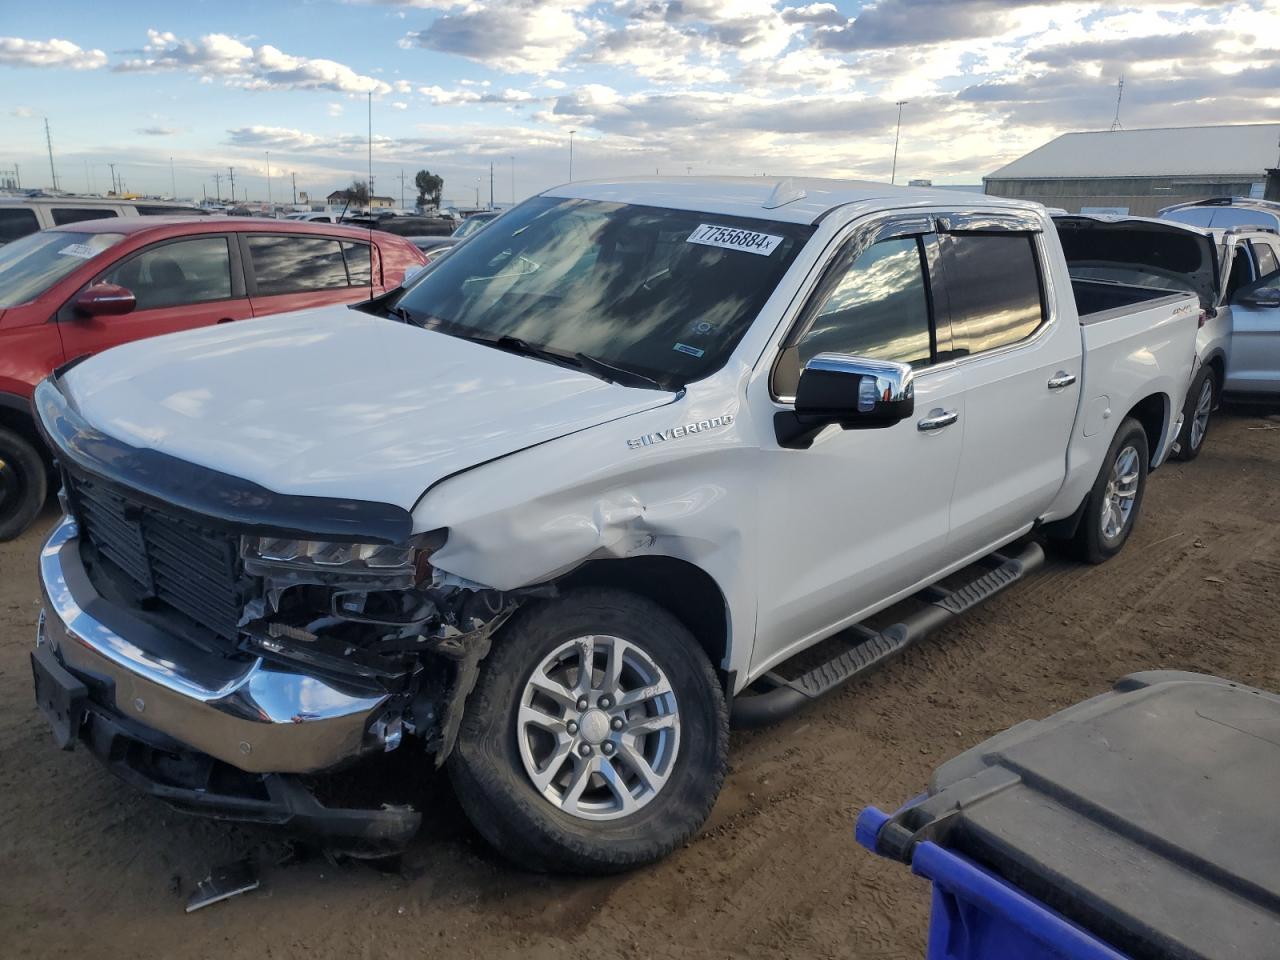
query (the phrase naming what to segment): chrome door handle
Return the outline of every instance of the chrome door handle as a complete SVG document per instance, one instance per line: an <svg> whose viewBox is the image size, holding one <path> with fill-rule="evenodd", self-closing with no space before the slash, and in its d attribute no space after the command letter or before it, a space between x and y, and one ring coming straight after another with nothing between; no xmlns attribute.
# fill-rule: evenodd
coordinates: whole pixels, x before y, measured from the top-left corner
<svg viewBox="0 0 1280 960"><path fill-rule="evenodd" d="M958 419L958 410L947 411L936 408L929 416L918 421L917 426L919 430L925 432L938 430L955 423Z"/></svg>
<svg viewBox="0 0 1280 960"><path fill-rule="evenodd" d="M1075 383L1077 378L1076 375L1063 371L1059 371L1055 376L1048 381L1047 386L1049 390L1058 390L1069 386Z"/></svg>

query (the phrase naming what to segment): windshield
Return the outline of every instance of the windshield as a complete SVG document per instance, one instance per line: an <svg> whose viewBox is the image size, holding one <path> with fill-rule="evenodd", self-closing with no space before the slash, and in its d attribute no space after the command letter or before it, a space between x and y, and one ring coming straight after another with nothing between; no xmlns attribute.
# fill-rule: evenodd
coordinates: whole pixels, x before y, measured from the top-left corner
<svg viewBox="0 0 1280 960"><path fill-rule="evenodd" d="M27 236L0 248L0 309L29 302L90 259L121 241L124 235L116 233L87 233L48 231Z"/></svg>
<svg viewBox="0 0 1280 960"><path fill-rule="evenodd" d="M444 332L479 339L516 338L531 346L573 357L579 354L665 383L682 385L706 376L722 366L813 230L808 226L619 203L538 197L521 204L454 249L402 295L396 306L407 320Z"/></svg>

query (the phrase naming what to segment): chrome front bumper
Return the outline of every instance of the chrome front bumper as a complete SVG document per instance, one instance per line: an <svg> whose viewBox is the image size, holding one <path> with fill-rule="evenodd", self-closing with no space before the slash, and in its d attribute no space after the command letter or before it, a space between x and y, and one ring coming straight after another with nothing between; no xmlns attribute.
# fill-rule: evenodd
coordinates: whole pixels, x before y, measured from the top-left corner
<svg viewBox="0 0 1280 960"><path fill-rule="evenodd" d="M316 677L288 671L258 658L231 659L205 652L134 617L128 610L101 597L91 583L80 560L77 524L65 516L42 549L39 563L44 605L36 645L48 644L65 667L90 683L94 698L123 717L160 732L188 746L250 773L307 773L326 769L386 745L371 728L385 710L390 695L361 695L345 692Z"/></svg>

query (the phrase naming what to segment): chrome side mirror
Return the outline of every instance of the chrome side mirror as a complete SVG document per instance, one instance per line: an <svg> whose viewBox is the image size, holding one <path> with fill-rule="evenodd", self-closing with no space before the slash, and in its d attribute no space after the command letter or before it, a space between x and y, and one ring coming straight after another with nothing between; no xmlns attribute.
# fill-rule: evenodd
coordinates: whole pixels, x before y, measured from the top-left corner
<svg viewBox="0 0 1280 960"><path fill-rule="evenodd" d="M822 429L831 424L837 424L843 429L871 429L888 427L912 416L914 409L913 369L907 364L824 352L806 362L797 386L794 411L779 412L775 417L775 429L781 446L806 449Z"/></svg>

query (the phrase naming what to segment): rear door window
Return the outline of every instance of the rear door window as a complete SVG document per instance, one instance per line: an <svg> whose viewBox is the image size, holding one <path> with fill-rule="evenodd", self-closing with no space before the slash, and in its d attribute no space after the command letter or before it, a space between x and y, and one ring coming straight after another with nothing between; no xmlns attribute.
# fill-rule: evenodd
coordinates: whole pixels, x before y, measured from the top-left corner
<svg viewBox="0 0 1280 960"><path fill-rule="evenodd" d="M364 243L343 241L341 245L346 265L350 286L369 286L371 282L371 261L370 246Z"/></svg>
<svg viewBox="0 0 1280 960"><path fill-rule="evenodd" d="M209 236L158 245L128 259L100 278L104 282L119 284L135 294L138 310L161 308L227 299L232 295L230 255L227 238L223 236Z"/></svg>
<svg viewBox="0 0 1280 960"><path fill-rule="evenodd" d="M1027 233L959 233L941 236L941 258L949 306L953 357L981 353L1019 342L1034 333L1046 319L1038 259L1032 235Z"/></svg>
<svg viewBox="0 0 1280 960"><path fill-rule="evenodd" d="M35 212L28 208L2 208L0 212L0 244L7 243L38 231L39 225Z"/></svg>
<svg viewBox="0 0 1280 960"><path fill-rule="evenodd" d="M347 268L341 243L336 239L308 236L258 236L247 237L251 260L259 296L348 287L349 283Z"/></svg>
<svg viewBox="0 0 1280 960"><path fill-rule="evenodd" d="M119 214L113 209L97 208L53 207L50 212L55 225L62 225L98 219L116 218Z"/></svg>

